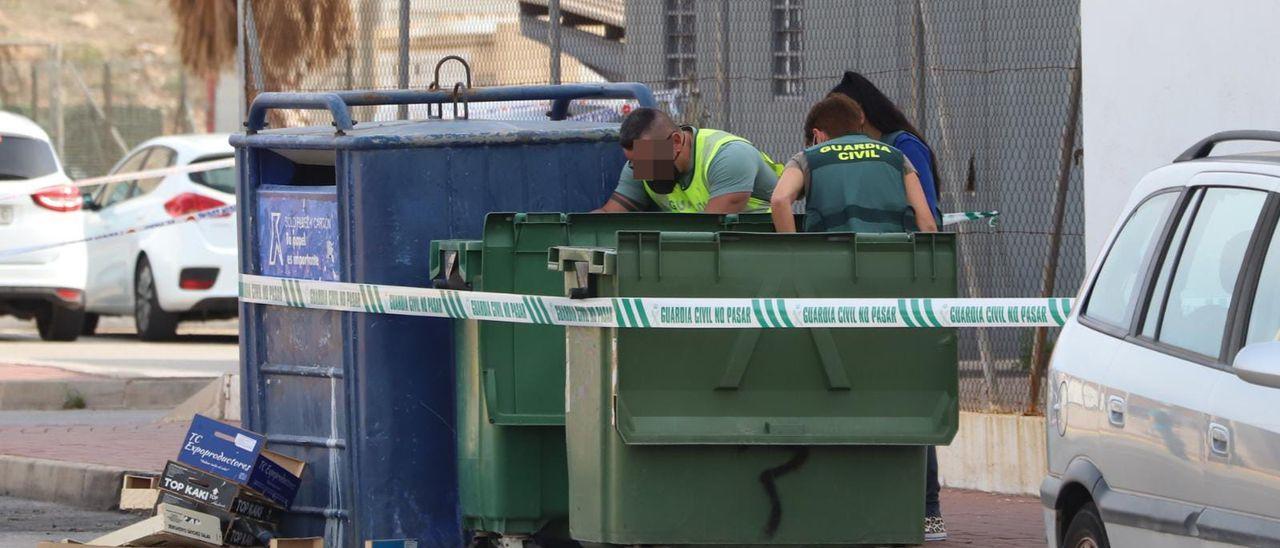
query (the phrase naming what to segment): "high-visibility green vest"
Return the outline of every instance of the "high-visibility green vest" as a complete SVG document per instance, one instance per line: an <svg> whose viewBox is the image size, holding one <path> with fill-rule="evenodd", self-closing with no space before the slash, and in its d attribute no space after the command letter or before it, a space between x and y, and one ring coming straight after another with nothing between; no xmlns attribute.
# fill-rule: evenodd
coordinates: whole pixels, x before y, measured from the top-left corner
<svg viewBox="0 0 1280 548"><path fill-rule="evenodd" d="M713 158L728 143L738 141L750 143L745 139L723 131L708 129L698 129L695 133L693 174L688 188L684 188L677 181L671 193L663 194L655 192L650 186L649 181L643 181L645 191L653 202L663 211L682 213L696 213L704 211L711 198L710 188L707 182L707 174ZM770 212L769 199L762 199L751 196L744 212ZM784 166L774 162L762 151L761 156L774 171L775 175L780 175Z"/></svg>
<svg viewBox="0 0 1280 548"><path fill-rule="evenodd" d="M810 232L853 232L868 233L891 232L913 232L918 230L913 210L908 203L904 183L904 156L899 150L861 134L853 134L830 140L808 148L804 151L810 172L810 182L806 194L805 231Z"/></svg>

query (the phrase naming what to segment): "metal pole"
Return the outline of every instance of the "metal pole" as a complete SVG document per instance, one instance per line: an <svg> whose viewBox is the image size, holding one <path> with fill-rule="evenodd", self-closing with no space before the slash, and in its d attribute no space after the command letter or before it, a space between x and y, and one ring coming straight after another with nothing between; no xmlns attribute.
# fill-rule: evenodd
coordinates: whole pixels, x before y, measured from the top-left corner
<svg viewBox="0 0 1280 548"><path fill-rule="evenodd" d="M33 61L30 65L31 97L30 98L30 118L38 123L39 91L39 64Z"/></svg>
<svg viewBox="0 0 1280 548"><path fill-rule="evenodd" d="M246 0L237 0L237 58L240 62L236 63L236 73L239 80L238 120L244 121L247 109L247 90L248 82L246 78L247 51L245 45L245 6Z"/></svg>
<svg viewBox="0 0 1280 548"><path fill-rule="evenodd" d="M549 32L550 64L550 83L556 85L561 83L561 13L559 0L548 0Z"/></svg>
<svg viewBox="0 0 1280 548"><path fill-rule="evenodd" d="M50 46L52 53L53 70L51 72L51 112L53 125L56 133L56 144L58 156L65 161L65 127L62 100L61 69L62 49L60 44L55 44Z"/></svg>
<svg viewBox="0 0 1280 548"><path fill-rule="evenodd" d="M994 354L989 330L985 328L976 328L975 333L984 383L987 410L994 410L1000 393ZM974 263L978 253L970 239L962 234L957 239L958 255L966 259L960 261L960 269L964 280L967 298L980 298L977 269ZM939 80L937 89L938 95L938 135L942 144L935 152L955 151L949 124L950 117L947 106L944 80ZM927 14L922 6L920 13L921 34L926 44L929 43ZM937 49L922 48L924 62L936 62Z"/></svg>
<svg viewBox="0 0 1280 548"><path fill-rule="evenodd" d="M102 84L103 104L103 117L107 127L113 126L113 100L112 77L110 63L108 62L103 64Z"/></svg>
<svg viewBox="0 0 1280 548"><path fill-rule="evenodd" d="M1055 290L1066 204L1068 195L1081 105L1081 52L1077 45L1075 63L1070 72L1070 88L1069 108L1060 150L1060 161L1053 213L1053 229L1050 234L1049 243L1049 255L1042 275L1042 297L1052 297ZM1045 350L1048 329L1039 326L1035 332L1032 353L1030 380L1030 398L1027 414L1036 414L1048 354Z"/></svg>
<svg viewBox="0 0 1280 548"><path fill-rule="evenodd" d="M398 89L409 89L409 60L410 38L409 34L410 24L410 0L399 0L399 40ZM403 120L408 119L408 105L398 105L398 119Z"/></svg>
<svg viewBox="0 0 1280 548"><path fill-rule="evenodd" d="M721 130L730 132L732 127L731 116L731 104L730 53L730 19L729 0L721 0L720 5L719 45L718 74L720 93L720 107L722 109Z"/></svg>
<svg viewBox="0 0 1280 548"><path fill-rule="evenodd" d="M926 114L927 104L927 96L926 83L927 71L923 16L923 6L921 0L917 0L913 7L913 26L915 57L914 61L915 67L915 83L914 96L915 121L917 129L923 133L927 132L929 118Z"/></svg>

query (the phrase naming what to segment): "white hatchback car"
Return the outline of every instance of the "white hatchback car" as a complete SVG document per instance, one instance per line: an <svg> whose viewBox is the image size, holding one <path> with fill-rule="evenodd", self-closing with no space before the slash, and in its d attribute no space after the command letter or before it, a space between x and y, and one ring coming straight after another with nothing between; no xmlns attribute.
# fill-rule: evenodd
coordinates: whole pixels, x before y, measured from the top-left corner
<svg viewBox="0 0 1280 548"><path fill-rule="evenodd" d="M139 338L146 340L171 339L180 320L230 318L237 314L237 251L235 215L231 213L95 241L90 245L84 332L91 335L100 315L133 315ZM235 171L230 167L215 170L109 183L94 190L86 202L88 235L124 231L171 219L181 219L200 212L235 204ZM112 174L134 172L233 158L234 152L226 134L163 136L142 143L111 170Z"/></svg>
<svg viewBox="0 0 1280 548"><path fill-rule="evenodd" d="M14 315L20 318L35 318L40 336L46 340L74 340L80 332L83 319L83 292L85 285L86 246L82 241L84 230L80 191L71 185L60 164L47 134L30 119L10 113L0 111L0 314Z"/></svg>
<svg viewBox="0 0 1280 548"><path fill-rule="evenodd" d="M1280 225L1280 152L1209 157L1215 143L1240 140L1280 142L1280 132L1242 131L1216 134L1191 148L1174 162L1147 175L1135 189L1122 219L1082 290L1078 310L1061 332L1050 364L1047 419L1048 475L1040 487L1049 546L1070 548L1220 546L1280 546Z"/></svg>

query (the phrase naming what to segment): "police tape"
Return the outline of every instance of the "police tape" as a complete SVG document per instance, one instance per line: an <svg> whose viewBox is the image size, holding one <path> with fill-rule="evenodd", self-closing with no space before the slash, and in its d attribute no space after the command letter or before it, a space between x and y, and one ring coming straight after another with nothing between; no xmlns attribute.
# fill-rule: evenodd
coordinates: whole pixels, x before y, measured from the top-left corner
<svg viewBox="0 0 1280 548"><path fill-rule="evenodd" d="M962 222L984 219L989 219L988 225L994 227L999 224L1000 211L978 211L947 213L943 214L943 226L956 224Z"/></svg>
<svg viewBox="0 0 1280 548"><path fill-rule="evenodd" d="M151 223L127 229L111 231L85 237L60 241L0 250L0 258L37 252L69 245L93 242L147 231L170 226L212 218L233 215L236 210L236 205L228 205Z"/></svg>
<svg viewBox="0 0 1280 548"><path fill-rule="evenodd" d="M310 309L501 322L522 324L619 328L742 328L750 329L829 328L1057 327L1064 325L1075 303L1071 298L657 298L643 297L573 299L558 297L308 280L242 274L240 278L240 301L250 303Z"/></svg>
<svg viewBox="0 0 1280 548"><path fill-rule="evenodd" d="M31 195L49 189L70 186L78 188L102 185L117 182L168 176L174 174L206 172L236 166L234 157L220 160L196 162L185 165L131 172L81 179L65 183L52 185L23 192L4 194L0 194L0 201Z"/></svg>

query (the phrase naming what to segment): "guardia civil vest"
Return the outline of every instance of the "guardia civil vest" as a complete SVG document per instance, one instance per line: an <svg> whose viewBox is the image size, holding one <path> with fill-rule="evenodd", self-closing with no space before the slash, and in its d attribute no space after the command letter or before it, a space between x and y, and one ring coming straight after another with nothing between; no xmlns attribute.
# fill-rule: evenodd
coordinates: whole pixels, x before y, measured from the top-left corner
<svg viewBox="0 0 1280 548"><path fill-rule="evenodd" d="M853 134L830 140L804 150L810 172L810 183L806 193L805 231L810 232L858 232L862 233L911 232L918 230L912 209L908 204L903 182L904 162L902 153L893 147L860 134Z"/></svg>
<svg viewBox="0 0 1280 548"><path fill-rule="evenodd" d="M693 173L688 189L677 183L669 194L659 194L650 187L649 181L644 181L644 189L652 201L663 211L682 213L699 213L705 209L711 197L707 176L712 160L724 145L737 141L747 142L746 139L719 130L699 129L695 132ZM770 208L769 200L751 196L744 212L768 212ZM784 166L774 162L762 151L761 156L767 164L772 167L776 175L780 175Z"/></svg>

